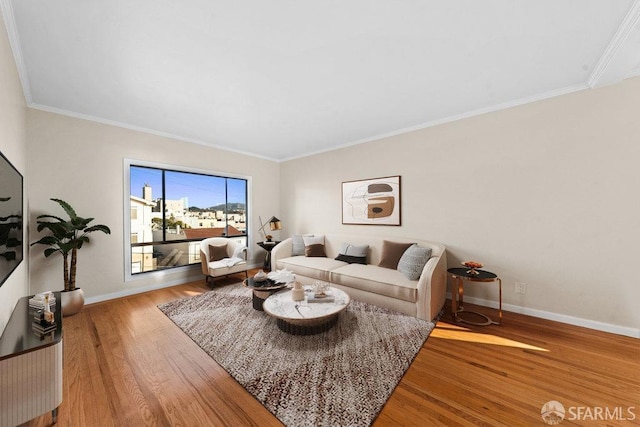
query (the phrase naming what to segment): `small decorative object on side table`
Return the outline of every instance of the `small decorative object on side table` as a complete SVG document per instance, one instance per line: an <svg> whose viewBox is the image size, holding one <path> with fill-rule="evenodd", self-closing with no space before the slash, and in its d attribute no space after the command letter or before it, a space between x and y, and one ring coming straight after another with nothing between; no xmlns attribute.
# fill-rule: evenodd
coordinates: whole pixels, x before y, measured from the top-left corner
<svg viewBox="0 0 640 427"><path fill-rule="evenodd" d="M452 279L452 316L454 321L459 322L463 322L475 325L484 326L495 324L496 325L502 325L502 283L500 278L494 273L487 271L477 269L482 267L482 264L474 261L470 261L461 263L467 268L451 268L447 270ZM464 286L464 281L475 282L498 282L499 286L499 319L497 322L492 320L487 316L481 313L468 311L464 310L463 302ZM464 319L459 316L462 313L471 313L487 320L484 322L475 322Z"/></svg>

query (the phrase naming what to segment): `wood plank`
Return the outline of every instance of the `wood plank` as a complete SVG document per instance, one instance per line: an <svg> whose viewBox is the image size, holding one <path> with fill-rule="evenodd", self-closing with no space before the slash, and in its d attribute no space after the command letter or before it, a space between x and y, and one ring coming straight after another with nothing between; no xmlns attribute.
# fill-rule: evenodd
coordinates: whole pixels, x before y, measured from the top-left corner
<svg viewBox="0 0 640 427"><path fill-rule="evenodd" d="M616 408L634 406L636 419L632 421L608 420L607 425L640 425L640 340L512 313L505 312L502 326L479 327L452 323L449 310L424 346L376 420L374 426L409 426L436 425L459 426L542 425L540 410L545 402L556 399L565 405ZM208 291L208 287L204 280L87 306L77 315L64 319L64 399L60 408L58 424L62 426L159 425L275 426L282 424L156 308L158 304ZM51 425L48 413L26 424L30 426ZM216 287L234 284L241 280L240 276L216 281ZM467 308L495 315L494 311L464 303ZM561 425L581 425L566 419Z"/></svg>

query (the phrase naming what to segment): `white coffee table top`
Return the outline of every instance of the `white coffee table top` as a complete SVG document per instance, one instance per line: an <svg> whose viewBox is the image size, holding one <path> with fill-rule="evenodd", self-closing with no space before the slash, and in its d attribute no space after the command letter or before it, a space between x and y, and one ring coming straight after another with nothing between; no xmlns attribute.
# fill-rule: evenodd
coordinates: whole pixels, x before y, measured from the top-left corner
<svg viewBox="0 0 640 427"><path fill-rule="evenodd" d="M291 297L291 290L281 291L270 296L264 301L263 308L265 312L274 317L285 320L316 320L336 315L347 307L350 302L350 297L343 291L339 289L331 287L326 291L327 298L333 298L332 302L308 302L308 298L313 296L313 291L309 288L305 287L305 300L301 301L293 301Z"/></svg>

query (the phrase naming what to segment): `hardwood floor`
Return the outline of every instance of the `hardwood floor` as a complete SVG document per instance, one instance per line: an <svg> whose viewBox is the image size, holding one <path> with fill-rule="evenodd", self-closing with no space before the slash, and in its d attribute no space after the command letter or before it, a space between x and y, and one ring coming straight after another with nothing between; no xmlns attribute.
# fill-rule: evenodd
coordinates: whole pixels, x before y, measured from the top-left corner
<svg viewBox="0 0 640 427"><path fill-rule="evenodd" d="M478 425L494 426L544 425L540 413L545 402L555 400L565 405L566 417L561 425L640 425L640 340L506 312L503 326L471 327L451 323L448 312L429 338L376 420L373 426ZM79 314L64 319L64 400L59 411L58 426L269 426L282 424L250 395L156 308L157 304L208 291L208 287L201 281L87 306ZM595 417L600 407L602 414L626 419L591 422L585 416ZM25 425L43 426L52 424L49 413ZM238 277L218 281L217 286L233 285ZM584 420L569 420L579 414Z"/></svg>

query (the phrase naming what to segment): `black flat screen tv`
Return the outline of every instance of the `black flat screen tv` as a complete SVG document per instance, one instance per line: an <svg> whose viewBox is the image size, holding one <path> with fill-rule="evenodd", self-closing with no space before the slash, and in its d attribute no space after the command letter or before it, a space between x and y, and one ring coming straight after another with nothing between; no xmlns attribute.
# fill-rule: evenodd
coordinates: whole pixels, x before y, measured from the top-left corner
<svg viewBox="0 0 640 427"><path fill-rule="evenodd" d="M23 177L5 156L0 151L0 286L2 286L6 280L23 260L23 253L24 249L23 240Z"/></svg>

